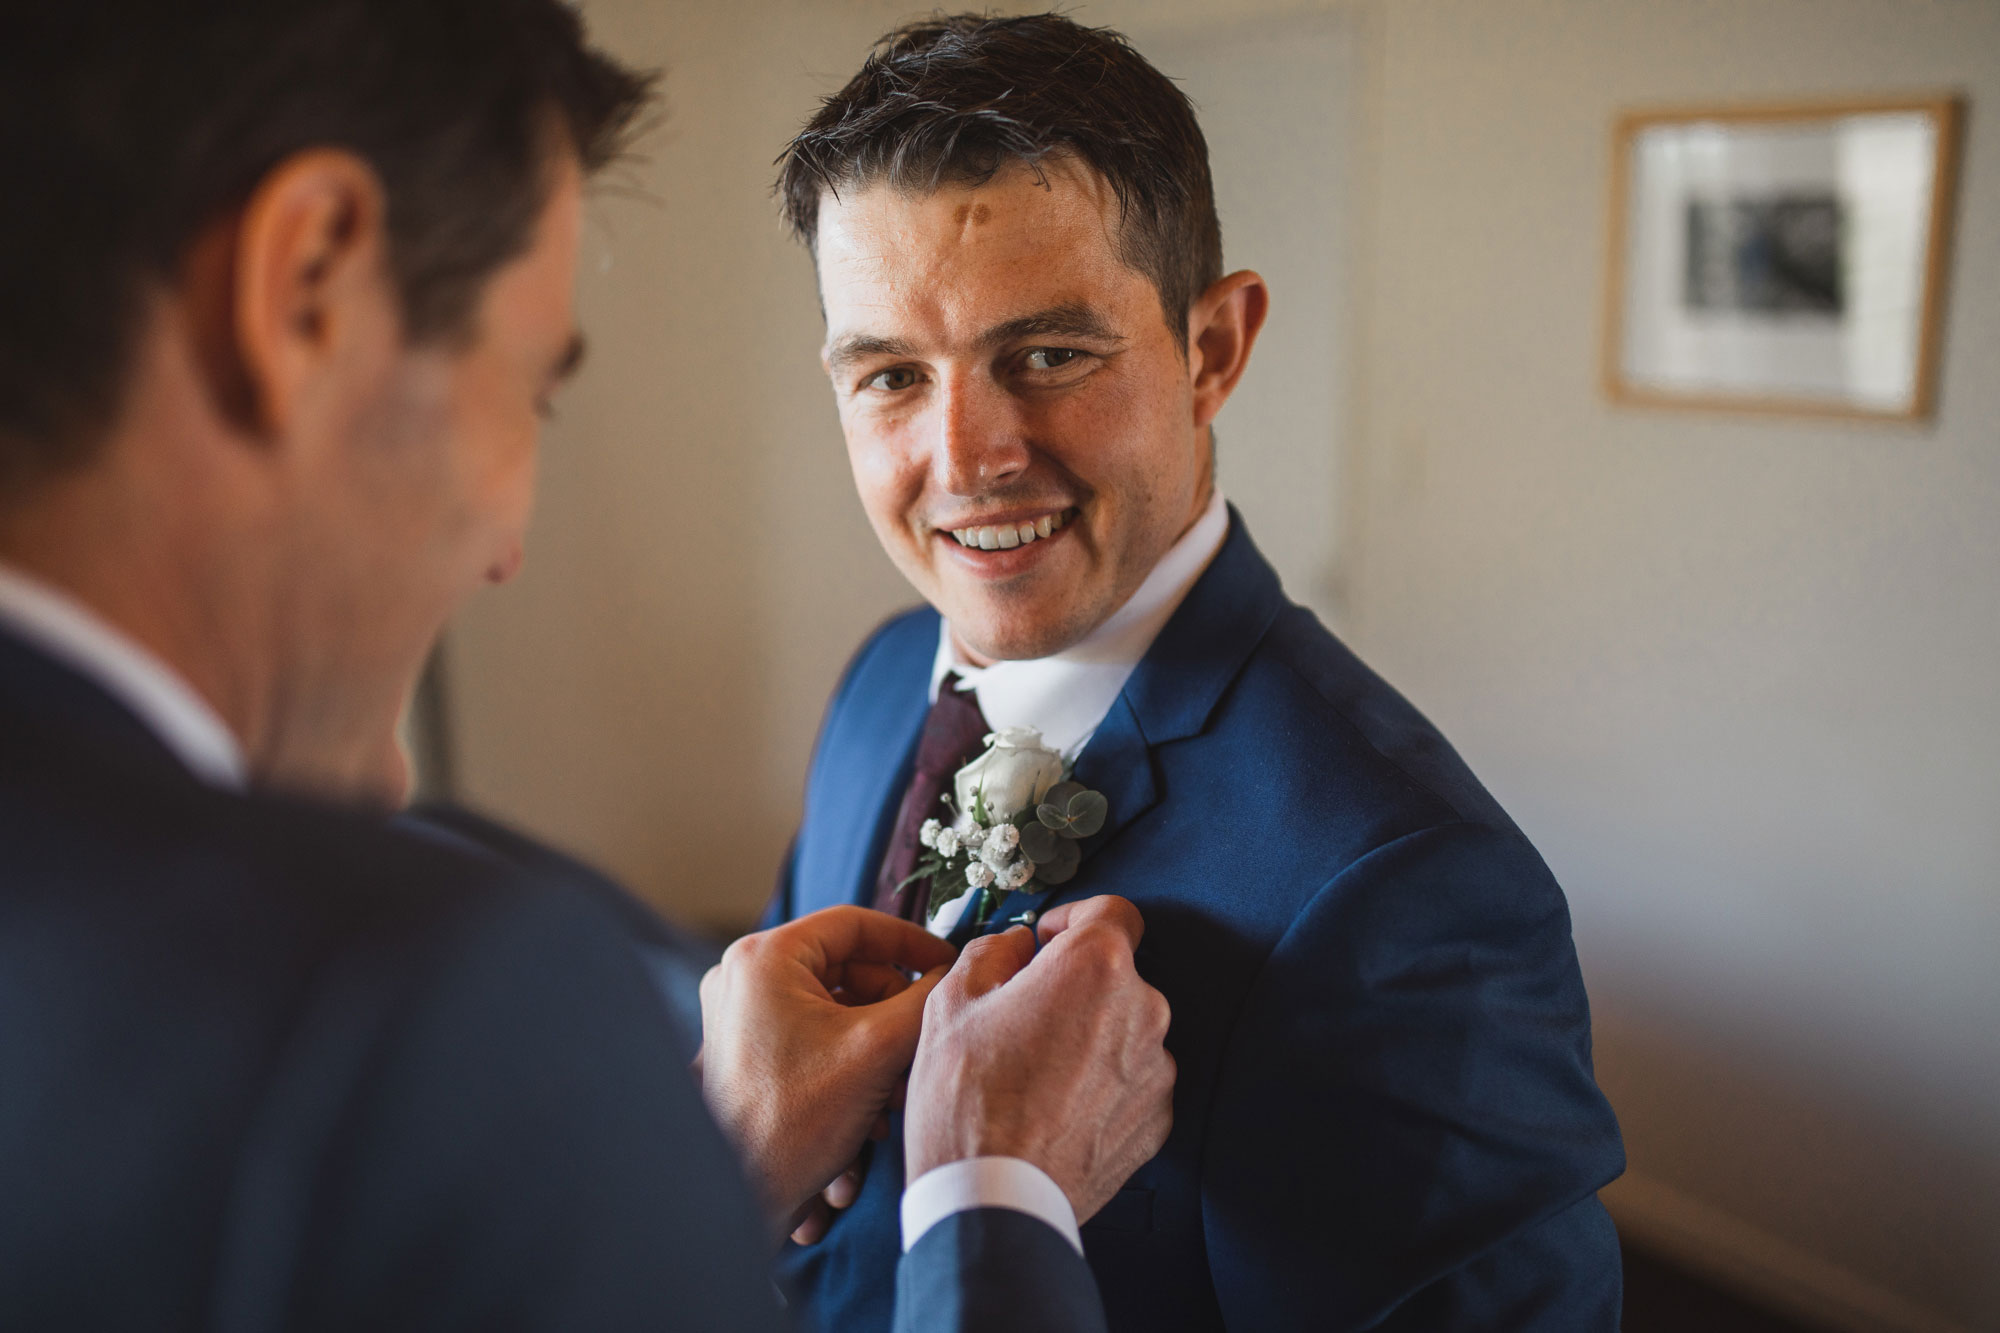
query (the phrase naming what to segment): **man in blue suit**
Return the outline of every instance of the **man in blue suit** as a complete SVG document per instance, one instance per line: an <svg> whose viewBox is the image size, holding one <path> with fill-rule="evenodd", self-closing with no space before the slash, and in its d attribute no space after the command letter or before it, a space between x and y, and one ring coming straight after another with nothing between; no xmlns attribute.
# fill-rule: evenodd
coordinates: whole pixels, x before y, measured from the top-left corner
<svg viewBox="0 0 2000 1333"><path fill-rule="evenodd" d="M1032 728L1109 807L1072 877L1051 888L1038 879L958 919L957 939L1105 893L1128 896L1149 922L1140 970L1170 998L1178 1076L1172 1137L1099 1211L1076 1210L1113 1330L1615 1329L1622 1278L1615 1234L1596 1192L1623 1169L1618 1127L1592 1076L1588 1014L1563 895L1532 847L1429 723L1285 594L1214 481L1212 423L1244 369L1267 306L1257 274L1224 274L1205 146L1187 99L1117 36L1054 17L966 17L924 21L891 34L786 149L779 184L790 224L814 253L827 329L825 355L861 500L884 548L930 605L889 622L860 649L830 705L810 774L804 821L769 918L780 922L834 903L870 903L923 921L933 909L929 883L907 878L939 844L940 802L988 733ZM819 1329L864 1333L889 1326L902 1164L892 1133L828 1192L845 1211L800 1233L784 1268Z"/></svg>
<svg viewBox="0 0 2000 1333"><path fill-rule="evenodd" d="M769 1280L769 1222L790 1220L856 1153L907 1082L912 1220L896 1320L904 1330L1101 1330L1103 1315L1067 1209L1105 1198L1164 1141L1170 1112L1165 1001L1135 973L1138 913L1109 899L955 951L914 924L850 905L739 941L701 982L702 1032L677 1025L657 983L675 968L676 938L634 902L579 864L462 813L392 820L404 781L392 725L441 623L465 594L519 566L541 407L578 358L571 292L585 175L615 155L649 82L588 49L574 13L554 0L91 0L13 11L0 52L0 175L17 187L0 230L0 1324L31 1329L770 1329L785 1324Z"/></svg>

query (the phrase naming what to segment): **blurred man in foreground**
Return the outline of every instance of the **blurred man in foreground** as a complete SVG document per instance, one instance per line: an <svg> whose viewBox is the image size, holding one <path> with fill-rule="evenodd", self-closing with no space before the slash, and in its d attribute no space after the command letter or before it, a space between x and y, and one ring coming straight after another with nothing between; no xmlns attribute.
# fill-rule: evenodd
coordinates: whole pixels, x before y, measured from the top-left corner
<svg viewBox="0 0 2000 1333"><path fill-rule="evenodd" d="M738 943L703 983L702 1079L733 1156L687 1074L695 1044L671 1022L641 958L662 928L590 871L476 821L415 831L388 822L403 782L391 725L439 628L463 596L519 566L540 414L582 351L570 307L584 177L610 160L647 96L647 81L585 48L575 16L555 0L249 0L168 7L135 0L15 9L0 56L0 160L15 191L0 218L0 1198L0 1311L26 1327L765 1328L782 1322L767 1276L769 1225L789 1222L862 1146L910 1070L911 1161L946 1183L915 1201L900 1320L912 1328L1096 1328L1102 1313L1073 1236L1020 1210L1022 1180L1087 1210L1165 1139L1170 1081L1164 1000L1133 973L1138 915L1124 902L1071 913L963 953L882 913L843 908ZM1004 1308L977 1298L1005 1280Z"/></svg>

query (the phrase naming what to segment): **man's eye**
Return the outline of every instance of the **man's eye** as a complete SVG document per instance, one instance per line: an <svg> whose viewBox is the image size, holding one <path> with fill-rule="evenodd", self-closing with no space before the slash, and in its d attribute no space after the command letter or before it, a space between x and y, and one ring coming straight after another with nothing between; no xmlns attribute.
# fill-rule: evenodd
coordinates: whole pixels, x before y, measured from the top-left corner
<svg viewBox="0 0 2000 1333"><path fill-rule="evenodd" d="M1032 370L1053 370L1069 364L1082 355L1078 350L1065 348L1035 348L1027 353L1025 359L1028 368Z"/></svg>
<svg viewBox="0 0 2000 1333"><path fill-rule="evenodd" d="M908 367L896 367L878 373L868 379L863 387L893 392L898 392L913 386L917 380L916 372Z"/></svg>

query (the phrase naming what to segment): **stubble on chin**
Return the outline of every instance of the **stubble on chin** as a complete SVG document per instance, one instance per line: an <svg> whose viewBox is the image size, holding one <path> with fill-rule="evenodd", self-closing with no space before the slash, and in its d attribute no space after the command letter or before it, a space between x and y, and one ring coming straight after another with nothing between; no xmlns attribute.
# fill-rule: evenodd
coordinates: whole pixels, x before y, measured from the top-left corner
<svg viewBox="0 0 2000 1333"><path fill-rule="evenodd" d="M962 604L960 614L954 615L948 606L932 600L952 626L953 633L962 646L988 661L1032 660L1055 655L1081 641L1107 617L1094 606L1007 605L1004 599L987 598L978 603Z"/></svg>

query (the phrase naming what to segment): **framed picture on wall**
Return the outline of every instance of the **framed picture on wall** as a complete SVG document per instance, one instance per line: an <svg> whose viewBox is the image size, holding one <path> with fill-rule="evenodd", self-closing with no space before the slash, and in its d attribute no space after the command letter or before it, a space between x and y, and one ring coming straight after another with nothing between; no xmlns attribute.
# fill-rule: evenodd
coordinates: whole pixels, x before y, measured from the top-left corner
<svg viewBox="0 0 2000 1333"><path fill-rule="evenodd" d="M1945 97L1801 106L1635 112L1621 117L1615 129L1605 372L1606 392L1619 403L1899 419L1924 418L1932 409L1960 112L1956 98Z"/></svg>

